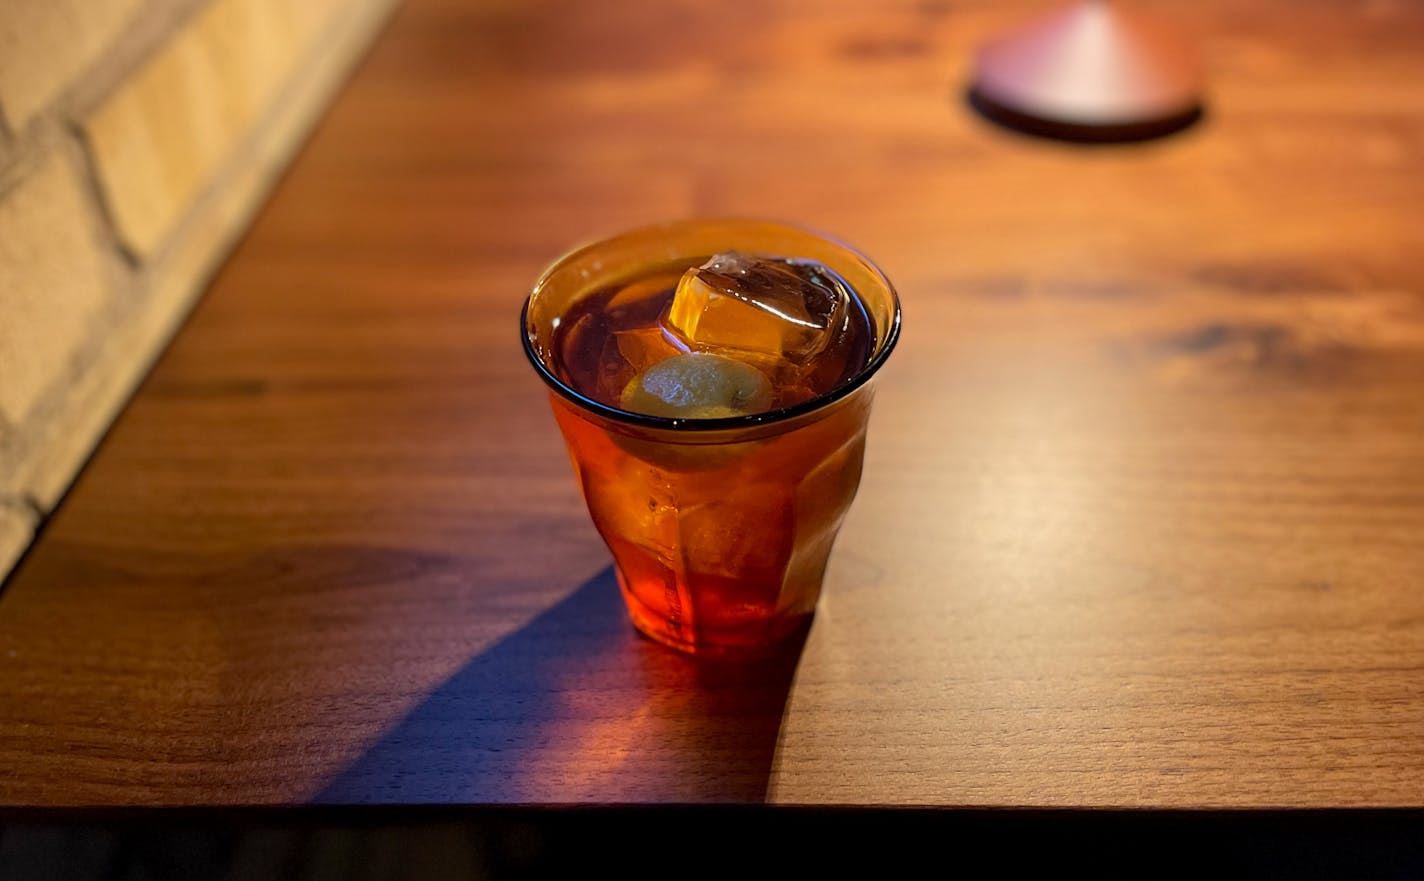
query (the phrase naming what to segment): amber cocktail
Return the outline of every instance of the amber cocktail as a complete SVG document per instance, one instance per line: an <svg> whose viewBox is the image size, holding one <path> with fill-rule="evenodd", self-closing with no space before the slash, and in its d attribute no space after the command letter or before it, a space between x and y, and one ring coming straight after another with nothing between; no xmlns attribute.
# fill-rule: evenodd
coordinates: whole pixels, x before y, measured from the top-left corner
<svg viewBox="0 0 1424 881"><path fill-rule="evenodd" d="M551 402L594 523L611 552L632 621L643 633L674 648L700 655L740 655L764 650L805 626L814 610L831 547L860 479L873 377L899 336L899 308L894 289L873 263L841 243L791 226L751 221L690 221L637 230L575 250L546 271L525 303L521 329L527 354L551 389Z"/></svg>

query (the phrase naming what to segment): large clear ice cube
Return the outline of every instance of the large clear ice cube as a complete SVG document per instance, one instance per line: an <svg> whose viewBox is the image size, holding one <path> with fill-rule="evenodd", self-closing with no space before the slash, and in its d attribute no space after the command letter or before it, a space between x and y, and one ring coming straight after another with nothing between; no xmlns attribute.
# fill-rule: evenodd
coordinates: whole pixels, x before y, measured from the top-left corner
<svg viewBox="0 0 1424 881"><path fill-rule="evenodd" d="M691 349L718 351L755 363L789 362L801 368L810 363L833 340L845 319L850 296L842 284L823 266L814 262L764 258L733 252L715 255L701 266L689 270L682 276L664 322L667 328Z"/></svg>
<svg viewBox="0 0 1424 881"><path fill-rule="evenodd" d="M613 336L618 352L635 374L640 374L661 361L683 352L661 327L655 326L614 331Z"/></svg>

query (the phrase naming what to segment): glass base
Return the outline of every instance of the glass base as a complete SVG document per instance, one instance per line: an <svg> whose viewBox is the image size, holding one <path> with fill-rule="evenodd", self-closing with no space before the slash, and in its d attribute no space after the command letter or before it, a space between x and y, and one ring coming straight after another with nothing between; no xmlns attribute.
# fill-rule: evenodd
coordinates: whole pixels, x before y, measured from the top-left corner
<svg viewBox="0 0 1424 881"><path fill-rule="evenodd" d="M664 616L653 612L628 589L619 575L620 588L633 625L643 635L676 651L701 658L735 661L762 658L778 654L797 637L804 637L812 622L814 612L793 613L732 628L697 628L691 640L685 637L683 628L673 628Z"/></svg>

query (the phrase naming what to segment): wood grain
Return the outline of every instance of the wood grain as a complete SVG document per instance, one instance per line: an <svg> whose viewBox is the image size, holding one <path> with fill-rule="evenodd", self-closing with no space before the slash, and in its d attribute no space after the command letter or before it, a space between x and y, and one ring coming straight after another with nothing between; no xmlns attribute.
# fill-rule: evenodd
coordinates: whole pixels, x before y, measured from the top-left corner
<svg viewBox="0 0 1424 881"><path fill-rule="evenodd" d="M960 98L972 45L1040 6L996 3L591 4L410 0L87 468L0 598L0 801L3 805L732 801L832 804L1226 806L1419 805L1424 799L1424 225L1424 9L1402 3L1140 3L1204 40L1212 85L1207 119L1173 139L1121 148L1076 148L1001 132L968 112ZM902 291L904 340L880 378L864 481L831 563L826 596L803 651L762 669L703 669L631 635L537 380L517 347L517 308L540 268L571 244L637 224L687 215L769 216L831 231L872 255Z"/></svg>

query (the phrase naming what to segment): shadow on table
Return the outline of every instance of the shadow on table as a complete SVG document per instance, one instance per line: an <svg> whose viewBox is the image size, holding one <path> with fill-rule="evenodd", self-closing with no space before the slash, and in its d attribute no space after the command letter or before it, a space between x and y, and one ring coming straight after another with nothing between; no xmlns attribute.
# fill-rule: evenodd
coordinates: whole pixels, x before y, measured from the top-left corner
<svg viewBox="0 0 1424 881"><path fill-rule="evenodd" d="M804 640L804 633L773 657L753 663L697 662L636 635L628 621L611 566L524 626L468 662L314 797L316 803L433 802L529 803L534 802L759 802L764 801L784 708Z"/></svg>

